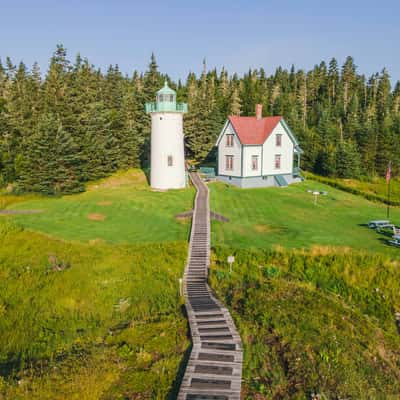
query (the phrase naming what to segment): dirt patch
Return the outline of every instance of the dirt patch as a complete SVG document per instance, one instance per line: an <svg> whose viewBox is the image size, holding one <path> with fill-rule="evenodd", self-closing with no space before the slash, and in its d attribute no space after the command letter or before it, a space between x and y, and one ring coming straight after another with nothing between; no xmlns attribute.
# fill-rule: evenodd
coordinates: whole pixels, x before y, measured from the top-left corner
<svg viewBox="0 0 400 400"><path fill-rule="evenodd" d="M109 206L113 204L113 202L109 201L101 201L97 203L97 205L102 206Z"/></svg>
<svg viewBox="0 0 400 400"><path fill-rule="evenodd" d="M87 242L91 245L93 245L102 244L106 242L102 239L100 238L97 238L89 240L89 242Z"/></svg>
<svg viewBox="0 0 400 400"><path fill-rule="evenodd" d="M0 215L26 215L42 213L44 211L42 210L0 210Z"/></svg>
<svg viewBox="0 0 400 400"><path fill-rule="evenodd" d="M175 217L176 219L181 220L188 219L193 217L193 210L185 212L175 215Z"/></svg>
<svg viewBox="0 0 400 400"><path fill-rule="evenodd" d="M106 216L102 214L98 213L92 213L87 216L87 217L89 220L96 221L104 221L106 218Z"/></svg>
<svg viewBox="0 0 400 400"><path fill-rule="evenodd" d="M266 224L258 224L254 225L254 230L259 233L274 233L282 231L283 230L279 227L273 226Z"/></svg>

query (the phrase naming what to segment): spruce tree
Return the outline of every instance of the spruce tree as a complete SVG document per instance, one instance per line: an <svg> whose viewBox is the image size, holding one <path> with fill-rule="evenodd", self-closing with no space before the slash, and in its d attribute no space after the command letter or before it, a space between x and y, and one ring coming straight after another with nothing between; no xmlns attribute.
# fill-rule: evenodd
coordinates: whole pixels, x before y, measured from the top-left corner
<svg viewBox="0 0 400 400"><path fill-rule="evenodd" d="M355 144L351 141L342 141L339 145L337 150L336 167L337 176L341 178L359 178L361 174L361 161L360 157L359 152Z"/></svg>

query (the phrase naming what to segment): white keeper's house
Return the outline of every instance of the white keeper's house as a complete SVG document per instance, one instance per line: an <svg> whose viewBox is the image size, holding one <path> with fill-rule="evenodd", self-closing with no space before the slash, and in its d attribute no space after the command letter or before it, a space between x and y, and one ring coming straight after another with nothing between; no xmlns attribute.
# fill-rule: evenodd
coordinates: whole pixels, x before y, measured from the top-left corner
<svg viewBox="0 0 400 400"><path fill-rule="evenodd" d="M281 116L267 117L262 118L262 106L258 104L256 108L256 117L229 116L219 136L216 144L218 148L217 157L217 179L244 188L272 186L284 186L301 181L300 168L300 159L302 151L295 136Z"/></svg>

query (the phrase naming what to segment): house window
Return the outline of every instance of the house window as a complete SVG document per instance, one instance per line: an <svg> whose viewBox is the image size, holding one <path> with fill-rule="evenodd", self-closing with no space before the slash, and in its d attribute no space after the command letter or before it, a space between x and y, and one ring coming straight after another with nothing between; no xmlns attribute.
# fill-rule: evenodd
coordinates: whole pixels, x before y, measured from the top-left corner
<svg viewBox="0 0 400 400"><path fill-rule="evenodd" d="M252 170L258 170L258 155L252 155L251 162Z"/></svg>
<svg viewBox="0 0 400 400"><path fill-rule="evenodd" d="M233 136L235 136L231 134L227 134L226 137L226 147L233 147Z"/></svg>
<svg viewBox="0 0 400 400"><path fill-rule="evenodd" d="M173 166L173 157L174 156L170 155L168 157L168 165L169 167Z"/></svg>
<svg viewBox="0 0 400 400"><path fill-rule="evenodd" d="M279 154L280 155L275 155L275 169L280 169L281 167L281 155Z"/></svg>
<svg viewBox="0 0 400 400"><path fill-rule="evenodd" d="M226 170L230 170L229 171L233 170L233 157L232 155L228 155L224 157L226 157Z"/></svg>
<svg viewBox="0 0 400 400"><path fill-rule="evenodd" d="M282 134L277 134L276 137L276 146L279 147L282 145Z"/></svg>

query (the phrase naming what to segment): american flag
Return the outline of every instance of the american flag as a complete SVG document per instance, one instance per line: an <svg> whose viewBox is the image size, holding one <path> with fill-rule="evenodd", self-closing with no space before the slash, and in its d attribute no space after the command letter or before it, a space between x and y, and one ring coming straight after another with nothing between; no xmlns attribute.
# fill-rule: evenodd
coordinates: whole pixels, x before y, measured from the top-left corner
<svg viewBox="0 0 400 400"><path fill-rule="evenodd" d="M386 180L388 184L391 178L391 162L389 162L386 174Z"/></svg>

